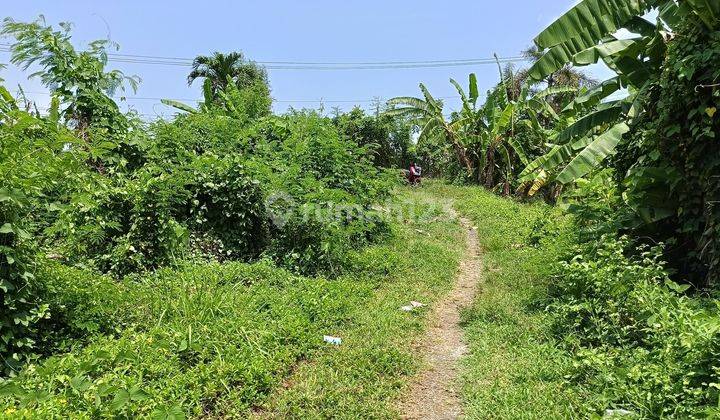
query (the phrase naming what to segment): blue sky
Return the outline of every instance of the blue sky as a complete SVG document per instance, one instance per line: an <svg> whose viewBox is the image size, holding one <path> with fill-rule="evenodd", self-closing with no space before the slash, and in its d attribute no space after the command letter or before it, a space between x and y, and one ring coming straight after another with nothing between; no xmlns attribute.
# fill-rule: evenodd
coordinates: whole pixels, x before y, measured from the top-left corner
<svg viewBox="0 0 720 420"><path fill-rule="evenodd" d="M489 58L495 53L502 57L515 56L530 44L537 33L574 4L576 0L434 1L385 0L235 1L208 1L203 2L132 0L30 0L8 2L3 6L2 15L29 22L42 13L50 24L66 21L74 23L74 41L81 46L91 40L109 37L121 45L120 53L191 58L199 54L240 50L249 58L262 61L360 62L442 60ZM335 106L349 110L355 101L364 106L375 96L385 100L395 96L419 95L418 82L424 82L435 96L456 96L455 90L448 81L451 76L466 86L467 74L476 72L482 92L498 81L497 70L493 64L464 67L378 70L270 70L269 75L276 112L284 112L288 106L318 108L322 99L327 113ZM184 67L121 63L110 63L109 67L142 77L142 82L136 94L128 93L127 105L148 116L171 115L171 111L156 100L134 99L130 97L188 99L200 98L199 86L188 87L185 81L188 69ZM42 107L49 101L38 81L29 81L17 68L9 67L1 74L11 91L19 82ZM600 79L608 74L606 70L594 68L590 71ZM457 100L447 99L448 111L459 106ZM0 52L0 63L8 63L9 54Z"/></svg>

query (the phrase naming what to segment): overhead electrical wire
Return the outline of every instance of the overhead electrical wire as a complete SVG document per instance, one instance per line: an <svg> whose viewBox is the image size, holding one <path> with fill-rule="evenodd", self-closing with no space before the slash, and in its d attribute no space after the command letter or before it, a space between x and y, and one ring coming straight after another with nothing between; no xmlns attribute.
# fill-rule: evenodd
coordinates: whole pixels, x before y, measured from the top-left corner
<svg viewBox="0 0 720 420"><path fill-rule="evenodd" d="M251 61L270 70L384 70L430 68L455 67L496 64L498 61L502 64L528 61L526 57L517 56L513 57L484 58L464 59L440 60L405 61L391 61L335 62L303 61ZM189 58L167 57L162 56L108 53L108 61L120 63L190 67L194 61ZM0 52L11 52L11 45L0 43Z"/></svg>
<svg viewBox="0 0 720 420"><path fill-rule="evenodd" d="M295 100L289 99L273 99L274 102L285 103L368 103L375 102L376 99L341 100L327 100L320 98L316 99L299 99ZM148 97L115 95L114 98L127 101L132 100L148 100L160 101L164 99L167 100L171 100L183 102L195 102L197 103L205 101L202 99L178 98ZM50 95L50 92L30 91L22 91L26 94L35 95ZM434 99L458 99L461 97L456 95L457 96L447 96L437 97ZM379 101L383 99L378 97Z"/></svg>
<svg viewBox="0 0 720 420"><path fill-rule="evenodd" d="M527 58L518 56L516 57L506 57L475 59L431 60L399 61L364 61L350 62L334 61L330 62L312 61L251 61L270 70L380 70L455 67L503 63L526 62ZM108 61L119 63L157 65L187 67L192 65L193 60L189 58L171 57L166 56L108 53ZM370 103L377 99L341 100L327 100L320 98L318 99L300 99L296 100L284 99L275 99L274 101L280 103ZM202 102L202 99L181 99L116 95L115 97L122 100L148 100L159 101L165 99L187 102ZM0 43L0 52L11 53L12 44ZM457 99L461 97L457 96L450 96L438 97L435 99ZM27 94L34 94L49 95L49 92L34 92L26 91Z"/></svg>

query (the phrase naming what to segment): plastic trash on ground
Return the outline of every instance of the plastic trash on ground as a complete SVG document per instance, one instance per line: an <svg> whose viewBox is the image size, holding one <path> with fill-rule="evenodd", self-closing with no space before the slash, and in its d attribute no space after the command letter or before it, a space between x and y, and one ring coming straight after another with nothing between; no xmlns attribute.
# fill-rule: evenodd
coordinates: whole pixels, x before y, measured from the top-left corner
<svg viewBox="0 0 720 420"><path fill-rule="evenodd" d="M342 340L342 338L325 335L324 334L323 339L326 343L332 344L337 346L341 344Z"/></svg>
<svg viewBox="0 0 720 420"><path fill-rule="evenodd" d="M607 409L604 414L603 418L609 419L616 418L627 417L631 417L635 415L635 413L634 412L623 409Z"/></svg>
<svg viewBox="0 0 720 420"><path fill-rule="evenodd" d="M411 301L410 304L410 305L403 306L400 308L401 310L406 312L410 312L417 308L425 306L425 305L419 302L415 301Z"/></svg>

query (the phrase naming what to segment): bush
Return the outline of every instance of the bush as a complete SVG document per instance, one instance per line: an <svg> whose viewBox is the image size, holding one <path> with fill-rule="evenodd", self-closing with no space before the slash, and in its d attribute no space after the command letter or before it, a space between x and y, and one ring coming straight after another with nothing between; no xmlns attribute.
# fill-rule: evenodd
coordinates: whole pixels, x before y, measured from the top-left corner
<svg viewBox="0 0 720 420"><path fill-rule="evenodd" d="M600 411L610 407L628 409L643 417L701 417L715 410L719 399L720 367L720 321L717 302L692 299L683 294L689 286L680 286L670 280L661 260L661 247L638 249L635 257L627 257L624 250L630 246L626 238L618 240L605 236L595 245L586 245L577 250L573 258L562 263L553 292L554 299L548 309L555 314L557 334L575 355L576 361L568 377L572 383L588 388L600 397L587 408L593 411Z"/></svg>
<svg viewBox="0 0 720 420"><path fill-rule="evenodd" d="M177 208L185 204L190 196L189 192L183 189L182 179L159 171L144 169L136 173L133 178L122 176L108 179L102 178L82 192L77 194L53 230L65 237L60 246L61 252L70 262L94 267L102 272L121 275L158 267L167 264L180 254L187 234L186 230L174 217Z"/></svg>
<svg viewBox="0 0 720 420"><path fill-rule="evenodd" d="M185 188L191 192L189 206L180 217L189 219L188 225L193 232L209 235L220 240L220 247L223 251L214 256L218 259L253 259L261 253L268 240L268 231L264 197L258 181L246 172L243 158L233 156L222 159L212 155L198 157L183 175L186 179Z"/></svg>
<svg viewBox="0 0 720 420"><path fill-rule="evenodd" d="M66 197L67 192L81 183L85 176L82 160L85 155L80 151L72 154L63 148L78 141L65 130L53 122L42 120L18 109L5 89L0 87L0 191L0 357L2 361L0 373L11 374L27 361L35 358L42 335L39 330L39 324L49 316L48 305L37 296L42 293L45 284L36 277L37 255L42 241L42 231L52 220L60 202Z"/></svg>

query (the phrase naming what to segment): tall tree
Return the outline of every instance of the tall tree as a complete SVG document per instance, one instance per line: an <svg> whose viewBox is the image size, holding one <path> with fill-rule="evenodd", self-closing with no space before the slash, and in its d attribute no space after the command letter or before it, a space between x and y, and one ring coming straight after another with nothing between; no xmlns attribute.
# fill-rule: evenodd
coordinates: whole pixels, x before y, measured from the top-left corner
<svg viewBox="0 0 720 420"><path fill-rule="evenodd" d="M216 52L209 56L198 56L194 59L191 72L188 76L188 85L192 85L195 80L199 79L205 79L206 86L209 86L210 93L213 99L217 99L219 91L224 91L230 81L234 82L239 89L247 88L259 83L267 84L267 74L264 68L252 62L247 61L242 53L238 52L233 52L226 54Z"/></svg>
<svg viewBox="0 0 720 420"><path fill-rule="evenodd" d="M50 89L54 100L62 104L61 113L65 120L86 140L93 129L112 134L124 134L127 128L127 122L112 97L118 90L124 90L126 83L135 91L139 81L138 77L127 77L119 70L106 71L108 49L117 49L117 45L108 40L91 41L86 51L78 51L72 44L70 38L71 23L60 23L60 30L56 30L47 24L42 16L32 23L17 22L9 18L5 19L0 34L14 39L11 48L11 62L26 69L34 65L40 66L43 71L34 73L31 77L38 77L43 85Z"/></svg>

